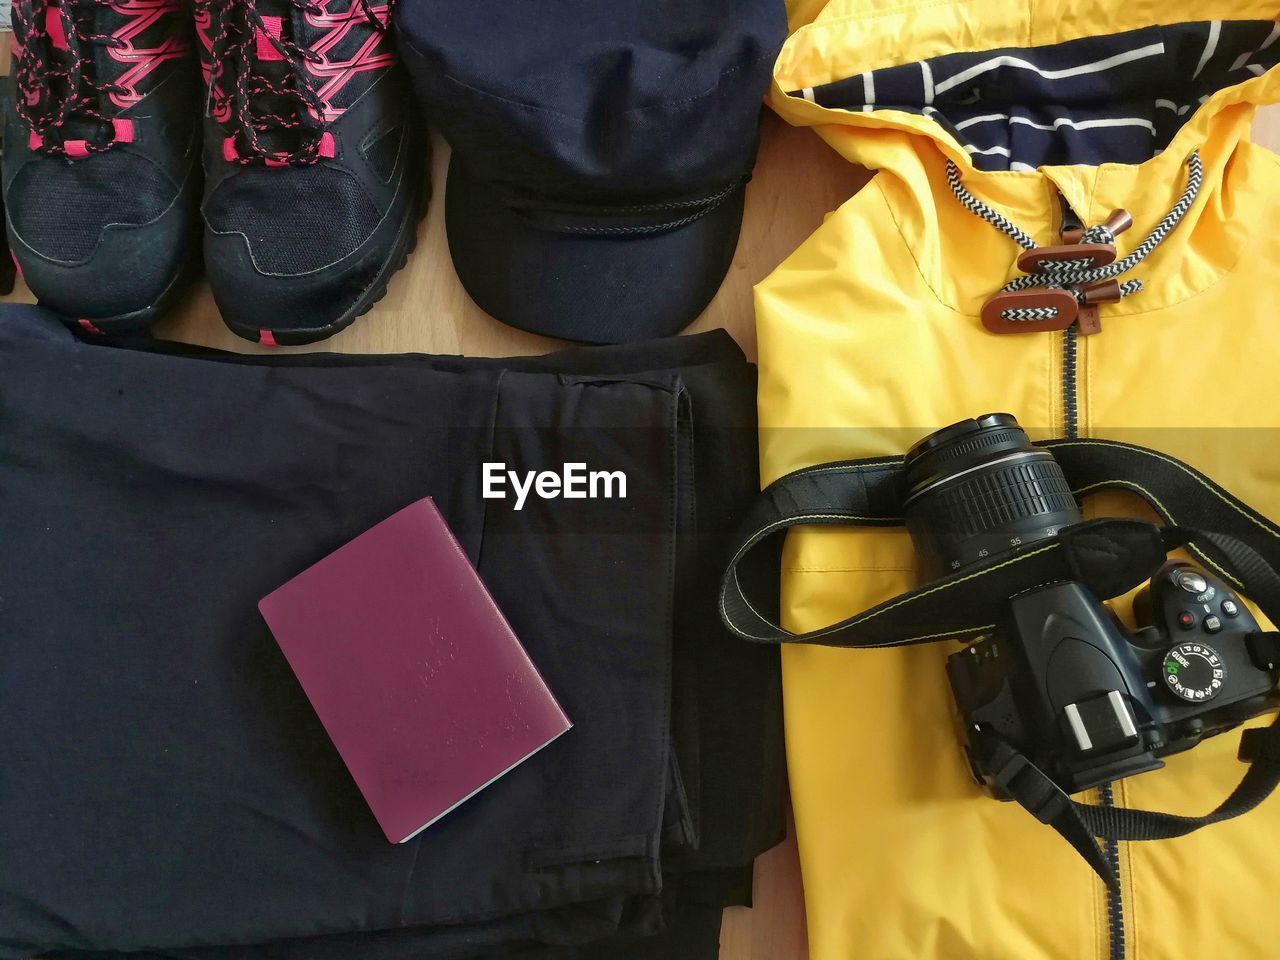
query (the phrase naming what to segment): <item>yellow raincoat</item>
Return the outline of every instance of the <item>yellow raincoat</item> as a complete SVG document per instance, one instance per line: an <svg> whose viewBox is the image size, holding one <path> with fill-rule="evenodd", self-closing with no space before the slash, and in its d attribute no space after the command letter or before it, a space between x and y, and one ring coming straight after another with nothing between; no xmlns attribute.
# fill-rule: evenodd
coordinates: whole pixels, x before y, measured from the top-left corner
<svg viewBox="0 0 1280 960"><path fill-rule="evenodd" d="M1013 412L1034 436L1062 435L1074 415L1081 435L1130 441L1166 451L1198 467L1274 519L1280 508L1280 159L1248 139L1255 106L1280 100L1278 3L1129 0L796 0L791 9L791 35L776 65L770 105L792 124L811 126L843 156L880 172L756 289L763 480L827 460L902 453L911 442L947 423L993 410ZM787 746L813 959L826 960L1082 960L1086 958L1260 960L1280 955L1280 796L1243 817L1176 840L1120 844L1122 896L1114 899L1063 839L1019 808L980 794L962 759L944 667L946 644L879 652L797 646L784 650ZM1184 220L1132 273L1145 289L1102 308L1100 333L991 334L978 319L982 302L1016 274L1017 244L959 204L947 183L946 160L957 163L963 185L1043 244L1055 243L1064 198L1085 225L1101 223L1115 207L1129 210L1136 224L1116 242L1121 256L1133 249L1183 193L1192 149L1204 160L1204 183ZM913 586L913 555L905 532L808 528L789 537L783 559L783 623L793 631L815 630ZM1214 808L1239 781L1238 733L1227 733L1115 787L1118 804L1198 816ZM1088 503L1091 515L1139 513L1136 502L1117 494ZM1058 81L1071 86L1062 103L1052 99Z"/></svg>

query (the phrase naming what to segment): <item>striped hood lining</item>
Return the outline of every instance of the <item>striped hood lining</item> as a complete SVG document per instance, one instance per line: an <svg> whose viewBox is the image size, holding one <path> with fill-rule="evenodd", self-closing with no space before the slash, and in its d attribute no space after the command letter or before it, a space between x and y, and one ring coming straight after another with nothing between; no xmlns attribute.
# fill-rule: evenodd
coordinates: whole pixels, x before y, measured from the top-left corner
<svg viewBox="0 0 1280 960"><path fill-rule="evenodd" d="M895 110L925 116L936 122L969 152L978 170L1030 170L1045 165L1140 164L1161 152L1200 104L1218 90L1258 77L1280 62L1280 23L1268 20L1217 20L1153 27L1032 48L1009 48L951 54L865 73L789 93L826 107L864 112Z"/></svg>

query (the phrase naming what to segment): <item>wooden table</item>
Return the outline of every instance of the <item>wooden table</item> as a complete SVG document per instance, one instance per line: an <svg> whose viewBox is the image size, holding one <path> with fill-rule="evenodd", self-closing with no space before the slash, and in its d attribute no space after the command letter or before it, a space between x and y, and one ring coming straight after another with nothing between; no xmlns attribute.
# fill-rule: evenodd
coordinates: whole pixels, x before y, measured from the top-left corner
<svg viewBox="0 0 1280 960"><path fill-rule="evenodd" d="M790 128L772 114L766 114L758 165L748 190L742 237L726 280L714 300L688 333L726 327L754 360L756 346L751 288L806 239L828 213L860 188L868 174L842 160L810 130ZM329 341L307 347L273 349L286 352L322 350L362 353L418 352L488 356L539 354L555 349L560 342L512 329L493 320L472 303L455 276L445 241L442 198L448 154L447 145L435 138L433 165L434 198L427 218L420 224L418 247L405 269L392 280L388 294L370 313ZM807 953L800 874L793 837L756 862L754 909L732 908L725 912L720 960L803 960ZM222 325L206 284L201 283L188 295L178 311L155 327L156 336L241 352L260 352L266 349L237 338ZM1264 109L1255 128L1258 141L1280 151L1280 107ZM4 300L30 302L30 293L22 285ZM0 51L0 73L6 67L8 49Z"/></svg>

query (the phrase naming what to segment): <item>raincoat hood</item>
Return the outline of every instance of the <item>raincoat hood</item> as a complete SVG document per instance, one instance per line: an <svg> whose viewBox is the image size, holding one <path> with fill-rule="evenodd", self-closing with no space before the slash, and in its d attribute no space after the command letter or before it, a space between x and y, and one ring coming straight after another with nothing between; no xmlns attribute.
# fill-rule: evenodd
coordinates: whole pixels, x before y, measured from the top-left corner
<svg viewBox="0 0 1280 960"><path fill-rule="evenodd" d="M900 3L799 0L791 9L791 35L776 64L769 102L789 123L812 127L849 160L886 173L879 184L931 287L949 306L971 313L1004 281L1015 275L1013 246L995 229L965 245L963 270L947 261L935 238L969 231L971 214L957 203L946 183L946 159L958 164L964 186L1046 244L1059 219L1059 193L1086 224L1100 223L1117 207L1133 214L1136 224L1117 244L1121 256L1139 243L1183 191L1189 153L1199 149L1205 171L1203 199L1142 273L1151 275L1144 295L1106 309L1115 316L1183 300L1214 281L1239 256L1253 225L1233 206L1228 167L1240 142L1248 140L1256 106L1279 101L1280 3L1081 2L1037 3L1004 0Z"/></svg>
<svg viewBox="0 0 1280 960"><path fill-rule="evenodd" d="M1034 436L1104 437L1151 446L1193 464L1272 518L1280 518L1280 233L1280 159L1249 140L1255 109L1280 99L1280 3L1165 0L793 0L788 40L775 67L769 105L791 124L811 127L845 158L879 172L756 288L762 481L824 461L901 454L924 435L953 422L992 411L1011 411ZM1253 960L1276 956L1280 922L1269 892L1280 882L1280 797L1242 817L1175 840L1113 845L1121 892L1112 896L1068 845L1016 805L995 802L975 786L961 751L943 662L955 643L896 650L855 651L791 644L783 650L787 750L813 960L1168 960L1217 955ZM1134 225L1115 239L1120 258L1136 251L1186 193L1195 153L1203 175L1180 220L1120 280L1140 280L1143 289L1100 307L1100 329L992 334L978 316L985 301L1016 276L1021 245L956 198L947 169L968 193L1044 246L1056 243L1069 211L1085 226L1101 224L1119 207L1131 213ZM917 582L911 543L903 530L802 528L788 536L783 556L781 622L796 633L818 629L907 591ZM1165 768L1115 782L1112 797L1118 805L1200 816L1220 803L1242 775L1233 731L1166 760ZM1133 499L1117 493L1086 502L1086 515L1149 515Z"/></svg>

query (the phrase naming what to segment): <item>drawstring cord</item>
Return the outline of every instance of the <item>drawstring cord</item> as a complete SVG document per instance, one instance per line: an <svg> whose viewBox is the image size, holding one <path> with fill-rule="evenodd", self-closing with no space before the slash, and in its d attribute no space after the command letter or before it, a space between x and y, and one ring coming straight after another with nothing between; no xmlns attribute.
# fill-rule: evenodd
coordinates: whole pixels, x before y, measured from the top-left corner
<svg viewBox="0 0 1280 960"><path fill-rule="evenodd" d="M1084 302L1084 288L1092 284L1113 279L1141 264L1177 226L1196 199L1203 181L1203 166L1197 149L1193 150L1186 161L1188 173L1186 186L1179 200L1133 251L1107 265L1094 267L1092 258L1036 261L1038 270L1015 278L1004 285L1001 291L1012 292L1032 288L1069 289L1080 302ZM959 169L953 161L947 160L947 179L954 196L969 211L992 225L1027 250L1036 250L1039 244L1010 220L974 196L961 184ZM1081 239L1084 243L1115 245L1115 236L1106 225L1099 224L1086 228ZM1004 319L1016 321L1045 319L1044 308L1004 310ZM1144 285L1137 278L1120 283L1119 292L1122 297L1142 291Z"/></svg>

